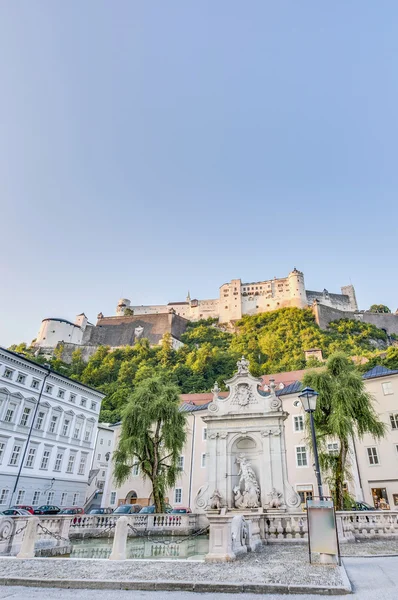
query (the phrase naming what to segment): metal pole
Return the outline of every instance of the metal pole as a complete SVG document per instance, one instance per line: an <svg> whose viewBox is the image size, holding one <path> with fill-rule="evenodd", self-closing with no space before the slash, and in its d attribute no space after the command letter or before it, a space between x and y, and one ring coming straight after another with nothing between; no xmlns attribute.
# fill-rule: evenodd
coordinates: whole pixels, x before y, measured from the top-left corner
<svg viewBox="0 0 398 600"><path fill-rule="evenodd" d="M45 383L47 378L51 373L51 371L48 371L43 380L42 386L39 395L32 418L31 424L26 441L18 472L13 490L11 495L9 507L11 507L13 499L20 477L30 440L37 413L41 399Z"/></svg>
<svg viewBox="0 0 398 600"><path fill-rule="evenodd" d="M315 432L315 428L313 416L313 412L311 410L310 415L311 431L314 456L315 466L315 472L317 480L319 499L323 499L323 490L320 470L318 453L316 437Z"/></svg>

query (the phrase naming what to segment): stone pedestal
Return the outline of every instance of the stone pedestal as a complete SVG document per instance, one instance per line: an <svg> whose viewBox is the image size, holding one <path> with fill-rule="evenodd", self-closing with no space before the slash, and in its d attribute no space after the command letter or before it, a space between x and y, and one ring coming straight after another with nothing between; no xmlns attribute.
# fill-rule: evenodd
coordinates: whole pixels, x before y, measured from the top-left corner
<svg viewBox="0 0 398 600"><path fill-rule="evenodd" d="M225 562L235 560L236 556L233 550L232 529L231 525L232 521L232 517L227 515L223 516L209 513L207 514L210 525L209 544L209 552L205 558L205 562Z"/></svg>

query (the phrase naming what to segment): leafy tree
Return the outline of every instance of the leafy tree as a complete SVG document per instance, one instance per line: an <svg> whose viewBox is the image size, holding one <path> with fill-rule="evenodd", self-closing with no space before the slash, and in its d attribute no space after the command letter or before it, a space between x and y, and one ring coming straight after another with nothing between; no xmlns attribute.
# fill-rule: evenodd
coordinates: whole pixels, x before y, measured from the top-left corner
<svg viewBox="0 0 398 600"><path fill-rule="evenodd" d="M328 479L335 496L336 509L342 510L344 506L343 484L345 479L350 477L349 452L350 442L354 436L362 438L365 433L370 433L376 438L381 438L385 432L385 425L379 420L372 403L372 397L366 390L361 376L350 358L341 353L336 353L328 359L325 370L306 373L303 379L304 386L310 386L319 393L317 408L314 414L315 426L321 466L329 474ZM339 450L337 455L330 455L327 451L327 441L339 441Z"/></svg>
<svg viewBox="0 0 398 600"><path fill-rule="evenodd" d="M186 437L185 423L186 424L185 414L179 411L180 399L180 391L175 385L165 382L161 378L151 377L140 383L129 397L126 405L122 412L122 428L118 446L114 455L115 471L115 479L119 486L128 478L134 465L138 465L144 477L151 481L156 512L163 512L166 492L167 488L174 485L179 473L178 462Z"/></svg>
<svg viewBox="0 0 398 600"><path fill-rule="evenodd" d="M380 304L374 304L370 307L369 311L373 313L391 313L391 310L386 305Z"/></svg>

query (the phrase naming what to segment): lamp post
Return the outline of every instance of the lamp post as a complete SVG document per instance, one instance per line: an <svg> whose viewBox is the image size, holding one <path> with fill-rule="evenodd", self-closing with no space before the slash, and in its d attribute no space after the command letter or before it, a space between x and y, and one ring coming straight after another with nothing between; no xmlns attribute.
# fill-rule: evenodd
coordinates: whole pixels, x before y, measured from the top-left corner
<svg viewBox="0 0 398 600"><path fill-rule="evenodd" d="M319 498L323 500L323 490L320 470L318 453L313 414L316 409L317 398L319 394L316 391L309 387L306 387L298 397L300 398L303 407L305 412L309 413L310 417L311 432L313 449L314 454L315 468L315 472L317 480Z"/></svg>

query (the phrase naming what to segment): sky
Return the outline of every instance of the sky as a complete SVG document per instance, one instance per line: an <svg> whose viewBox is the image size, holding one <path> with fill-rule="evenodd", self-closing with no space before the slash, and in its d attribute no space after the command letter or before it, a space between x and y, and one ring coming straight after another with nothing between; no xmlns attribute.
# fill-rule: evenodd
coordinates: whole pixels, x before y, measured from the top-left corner
<svg viewBox="0 0 398 600"><path fill-rule="evenodd" d="M189 289L192 298L217 298L219 286L235 277L254 282L287 275L295 266L304 272L307 289L339 292L342 285L354 284L360 309L385 302L394 312L398 305L397 147L398 141L398 3L394 0L382 2L298 0L88 0L82 1L13 0L0 5L0 346L34 339L43 318L51 316L72 319L83 310L93 323L98 312L113 316L119 297L129 298L134 305L184 300Z"/></svg>

